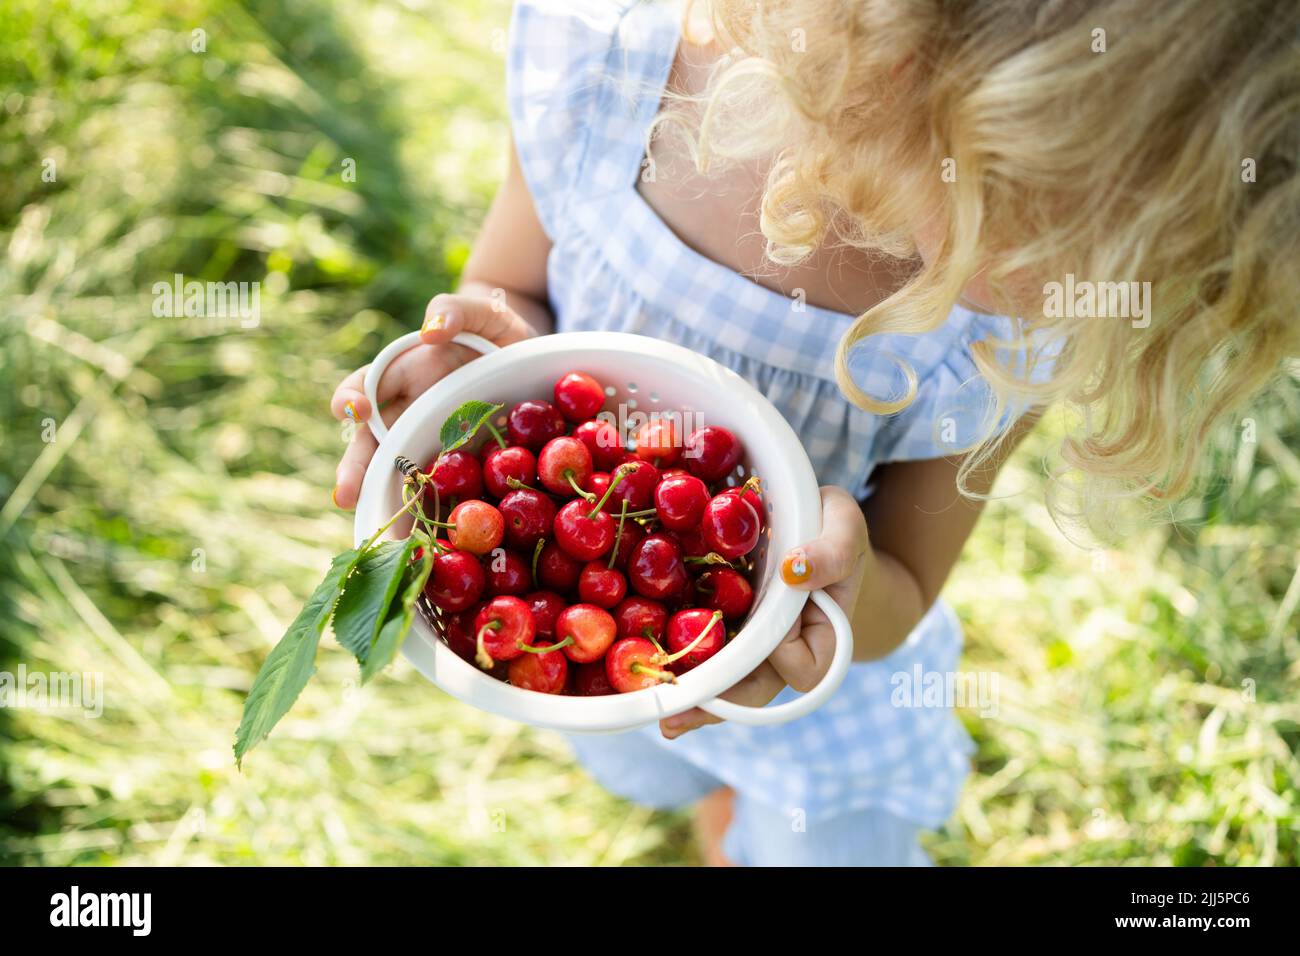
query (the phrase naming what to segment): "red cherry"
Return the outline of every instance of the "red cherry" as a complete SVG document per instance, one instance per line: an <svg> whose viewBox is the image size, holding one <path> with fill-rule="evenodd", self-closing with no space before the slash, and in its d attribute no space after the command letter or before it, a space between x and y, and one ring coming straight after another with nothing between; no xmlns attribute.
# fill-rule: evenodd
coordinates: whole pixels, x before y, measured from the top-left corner
<svg viewBox="0 0 1300 956"><path fill-rule="evenodd" d="M611 481L610 473L597 471L592 473L588 479L583 485L583 490L595 496L599 500L609 488Z"/></svg>
<svg viewBox="0 0 1300 956"><path fill-rule="evenodd" d="M679 467L674 467L666 470L662 470L660 474L661 481L665 480L671 477L685 476L690 475L690 472L683 468Z"/></svg>
<svg viewBox="0 0 1300 956"><path fill-rule="evenodd" d="M509 484L511 478L525 485L534 485L537 479L537 461L532 451L521 446L509 446L504 448L492 443L484 456L482 470L484 484L488 492L498 499L505 498L512 489Z"/></svg>
<svg viewBox="0 0 1300 956"><path fill-rule="evenodd" d="M643 638L629 637L614 642L606 657L606 673L610 684L618 693L627 693L656 686L661 683L674 681L674 675L656 662L660 659L659 651L650 641Z"/></svg>
<svg viewBox="0 0 1300 956"><path fill-rule="evenodd" d="M596 415L604 405L606 397L604 389L596 379L582 372L571 372L557 382L553 390L556 405L568 420L576 423L581 422Z"/></svg>
<svg viewBox="0 0 1300 956"><path fill-rule="evenodd" d="M540 590L531 592L524 596L525 602L529 604L535 623L536 636L553 639L555 635L555 624L559 614L566 608L566 601L553 591Z"/></svg>
<svg viewBox="0 0 1300 956"><path fill-rule="evenodd" d="M585 443L592 456L594 467L602 471L608 472L624 460L625 450L617 429L609 422L601 419L597 419L581 423L575 429L572 436Z"/></svg>
<svg viewBox="0 0 1300 956"><path fill-rule="evenodd" d="M575 663L587 663L598 660L608 651L616 636L616 626L613 618L606 610L589 604L575 604L565 609L558 617L556 623L556 635L568 658Z"/></svg>
<svg viewBox="0 0 1300 956"><path fill-rule="evenodd" d="M432 480L442 503L447 503L450 498L469 499L481 497L483 488L481 468L477 459L471 453L458 449L439 456L426 470ZM428 513L432 513L432 505L433 495L426 492L429 508Z"/></svg>
<svg viewBox="0 0 1300 956"><path fill-rule="evenodd" d="M449 550L434 555L430 574L425 587L425 594L436 607L453 613L465 610L479 600L485 585L484 571L477 557L465 551Z"/></svg>
<svg viewBox="0 0 1300 956"><path fill-rule="evenodd" d="M539 642L532 646L541 653L524 653L509 662L508 681L513 686L546 694L560 694L565 690L570 665L564 654L555 652L556 645L551 641Z"/></svg>
<svg viewBox="0 0 1300 956"><path fill-rule="evenodd" d="M634 548L629 564L628 576L631 587L640 595L662 601L673 601L679 599L686 589L689 580L678 545L667 535L659 533L649 535Z"/></svg>
<svg viewBox="0 0 1300 956"><path fill-rule="evenodd" d="M702 530L697 527L673 533L684 556L689 557L702 557L709 553L710 549L703 536Z"/></svg>
<svg viewBox="0 0 1300 956"><path fill-rule="evenodd" d="M608 679L605 660L599 660L591 663L574 666L574 693L578 696L604 696L616 693Z"/></svg>
<svg viewBox="0 0 1300 956"><path fill-rule="evenodd" d="M677 612L669 621L667 637L668 664L675 673L681 674L697 666L718 652L725 644L726 634L721 611L702 609L690 609Z"/></svg>
<svg viewBox="0 0 1300 956"><path fill-rule="evenodd" d="M616 466L612 474L612 480L622 475L617 484L612 485L608 509L615 514L619 513L621 501L627 501L629 512L645 510L653 507L654 491L660 479L658 470L648 462L635 459Z"/></svg>
<svg viewBox="0 0 1300 956"><path fill-rule="evenodd" d="M564 434L566 426L562 415L553 405L543 401L526 400L515 406L508 415L507 427L511 444L520 445L535 451L541 448L550 440Z"/></svg>
<svg viewBox="0 0 1300 956"><path fill-rule="evenodd" d="M675 425L671 419L656 418L646 423L639 428L636 435L636 457L660 467L672 466L679 458L681 453L679 436Z"/></svg>
<svg viewBox="0 0 1300 956"><path fill-rule="evenodd" d="M476 661L484 670L490 670L495 662L512 660L524 652L524 648L532 644L535 637L535 625L529 606L517 596L498 596L490 601L479 611L474 623L477 644Z"/></svg>
<svg viewBox="0 0 1300 956"><path fill-rule="evenodd" d="M667 609L660 602L636 596L623 600L614 611L618 637L641 637L660 642L663 641L668 619Z"/></svg>
<svg viewBox="0 0 1300 956"><path fill-rule="evenodd" d="M593 473L592 459L588 448L579 440L572 437L563 436L552 439L544 446L538 457L538 474L540 482L548 491L565 498L573 498L576 494L574 487L582 488Z"/></svg>
<svg viewBox="0 0 1300 956"><path fill-rule="evenodd" d="M740 497L752 506L758 518L760 531L765 525L766 510L759 492L755 489L759 481L755 478L751 478L744 485L724 490L720 494Z"/></svg>
<svg viewBox="0 0 1300 956"><path fill-rule="evenodd" d="M705 426L692 433L687 439L683 456L687 467L690 472L708 483L716 482L726 477L739 463L743 455L743 446L730 430L716 426Z"/></svg>
<svg viewBox="0 0 1300 956"><path fill-rule="evenodd" d="M760 523L754 509L741 496L721 494L711 500L706 507L701 524L703 536L710 549L728 560L733 560L747 554L759 543Z"/></svg>
<svg viewBox="0 0 1300 956"><path fill-rule="evenodd" d="M603 562L593 561L586 564L581 571L578 584L578 596L582 602L596 605L605 609L612 609L622 601L627 592L627 580L619 570L607 568Z"/></svg>
<svg viewBox="0 0 1300 956"><path fill-rule="evenodd" d="M504 536L505 519L495 506L480 500L468 500L460 503L452 511L448 520L454 525L447 534L453 547L481 556L486 554L499 546Z"/></svg>
<svg viewBox="0 0 1300 956"><path fill-rule="evenodd" d="M663 478L655 489L654 498L657 514L663 526L671 531L685 531L698 526L710 496L706 485L697 477L685 475Z"/></svg>
<svg viewBox="0 0 1300 956"><path fill-rule="evenodd" d="M696 602L703 606L721 611L728 620L737 620L744 617L751 608L754 596L752 587L743 575L730 568L716 567L706 571L697 578L695 584Z"/></svg>
<svg viewBox="0 0 1300 956"><path fill-rule="evenodd" d="M529 554L538 541L549 534L556 516L556 505L546 494L529 489L518 489L511 492L502 499L498 507L505 521L505 541L513 548Z"/></svg>
<svg viewBox="0 0 1300 956"><path fill-rule="evenodd" d="M576 590L583 563L567 553L552 540L544 545L537 562L537 583L542 587L563 594L570 593Z"/></svg>
<svg viewBox="0 0 1300 956"><path fill-rule="evenodd" d="M467 662L473 663L476 651L476 633L474 627L474 622L481 605L456 613L446 613L440 616L447 645L460 657Z"/></svg>
<svg viewBox="0 0 1300 956"><path fill-rule="evenodd" d="M532 576L530 562L518 553L502 549L491 554L487 559L486 586L486 595L493 597L501 595L522 596L532 589Z"/></svg>
<svg viewBox="0 0 1300 956"><path fill-rule="evenodd" d="M562 507L556 516L554 523L555 541L571 556L581 561L592 561L607 553L613 544L616 532L615 522L605 511L591 512L592 505L583 499L575 499Z"/></svg>

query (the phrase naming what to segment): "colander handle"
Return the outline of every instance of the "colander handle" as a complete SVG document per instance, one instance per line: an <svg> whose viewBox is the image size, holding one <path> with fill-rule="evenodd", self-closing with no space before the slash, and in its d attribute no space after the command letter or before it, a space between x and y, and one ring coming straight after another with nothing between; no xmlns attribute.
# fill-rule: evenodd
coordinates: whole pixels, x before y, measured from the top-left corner
<svg viewBox="0 0 1300 956"><path fill-rule="evenodd" d="M371 364L364 379L363 390L373 410L367 424L376 441L382 442L388 430L380 414L377 392L380 380L390 364L401 354L420 343L420 332L412 332L398 338L383 349ZM452 342L466 346L484 354L497 351L499 347L481 336L471 333L460 333L453 337Z"/></svg>
<svg viewBox="0 0 1300 956"><path fill-rule="evenodd" d="M823 589L811 592L810 597L829 618L835 634L836 644L831 663L826 675L811 691L792 701L774 706L756 707L741 705L718 698L699 704L700 708L713 715L738 724L749 725L769 725L787 722L805 716L823 705L842 683L852 662L854 645L851 625L842 608Z"/></svg>

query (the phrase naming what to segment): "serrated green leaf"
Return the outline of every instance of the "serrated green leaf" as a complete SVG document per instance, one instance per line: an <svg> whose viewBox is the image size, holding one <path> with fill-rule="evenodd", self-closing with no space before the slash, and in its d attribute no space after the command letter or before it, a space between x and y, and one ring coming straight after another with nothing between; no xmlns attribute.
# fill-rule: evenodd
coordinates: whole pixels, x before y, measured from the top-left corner
<svg viewBox="0 0 1300 956"><path fill-rule="evenodd" d="M427 549L419 561L407 565L403 575L401 589L390 606L374 643L361 667L362 684L366 683L390 663L408 634L414 618L417 600L423 590L432 566L432 553Z"/></svg>
<svg viewBox="0 0 1300 956"><path fill-rule="evenodd" d="M343 592L334 611L333 629L339 644L351 652L360 664L364 662L384 622L387 611L399 589L412 554L418 543L414 536L402 540L381 542L366 552L343 584Z"/></svg>
<svg viewBox="0 0 1300 956"><path fill-rule="evenodd" d="M470 441L491 416L502 409L504 405L471 400L458 407L444 422L440 431L441 455L449 452Z"/></svg>
<svg viewBox="0 0 1300 956"><path fill-rule="evenodd" d="M335 556L326 575L261 667L245 701L242 719L236 733L234 752L238 765L242 766L242 757L264 739L292 706L315 670L314 661L320 638L337 601L344 580L358 562L361 553L353 549Z"/></svg>

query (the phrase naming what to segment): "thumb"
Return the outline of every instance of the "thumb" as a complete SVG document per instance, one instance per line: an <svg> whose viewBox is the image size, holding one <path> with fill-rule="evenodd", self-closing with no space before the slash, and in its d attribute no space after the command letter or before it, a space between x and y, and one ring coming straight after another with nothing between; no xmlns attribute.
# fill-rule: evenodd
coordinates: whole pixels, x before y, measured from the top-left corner
<svg viewBox="0 0 1300 956"><path fill-rule="evenodd" d="M477 334L499 346L505 346L530 337L534 334L532 328L507 305L503 296L486 298L477 296L444 293L434 297L428 304L421 332L421 340L426 344L444 344L450 342L454 336L462 332Z"/></svg>
<svg viewBox="0 0 1300 956"><path fill-rule="evenodd" d="M781 562L781 578L787 585L800 590L810 591L828 587L851 577L868 546L867 525L860 506L847 492L838 487L826 486L821 489L823 512L823 535L788 552Z"/></svg>

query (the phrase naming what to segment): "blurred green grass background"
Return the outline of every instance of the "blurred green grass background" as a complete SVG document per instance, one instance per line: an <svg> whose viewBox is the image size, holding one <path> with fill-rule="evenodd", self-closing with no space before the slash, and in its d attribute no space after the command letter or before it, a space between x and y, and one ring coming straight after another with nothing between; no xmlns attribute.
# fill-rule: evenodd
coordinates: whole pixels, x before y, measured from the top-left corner
<svg viewBox="0 0 1300 956"><path fill-rule="evenodd" d="M0 670L103 672L106 698L102 719L0 708L0 862L53 864L517 864L663 864L696 862L686 815L645 812L604 793L571 762L561 740L459 706L402 664L363 690L347 655L325 640L320 678L239 775L229 751L244 692L263 657L351 530L328 497L345 434L325 410L336 380L419 320L428 296L452 284L505 162L501 69L509 7L504 0L235 1L231 0L10 0L0 23L0 323ZM998 716L962 711L980 751L958 815L927 844L940 864L1296 864L1300 736L1299 374L1295 370L1220 436L1210 466L1216 480L1168 526L1147 528L1107 552L1069 545L1044 511L1041 459L1059 425L1050 420L1016 456L947 591L969 631L965 668L999 675ZM151 285L180 272L188 278L261 282L262 324L153 317Z"/></svg>

